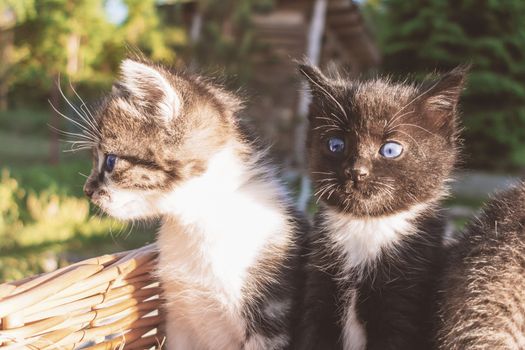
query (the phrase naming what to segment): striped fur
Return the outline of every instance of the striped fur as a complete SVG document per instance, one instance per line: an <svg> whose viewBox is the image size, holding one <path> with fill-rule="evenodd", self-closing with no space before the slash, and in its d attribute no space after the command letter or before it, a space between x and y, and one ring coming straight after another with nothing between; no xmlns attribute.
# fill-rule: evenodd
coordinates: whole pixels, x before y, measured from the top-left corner
<svg viewBox="0 0 525 350"><path fill-rule="evenodd" d="M482 350L525 349L525 183L517 187L499 195L489 202L478 219L472 222L449 254L447 270L443 281L439 336L440 349L453 350L467 349Z"/></svg>

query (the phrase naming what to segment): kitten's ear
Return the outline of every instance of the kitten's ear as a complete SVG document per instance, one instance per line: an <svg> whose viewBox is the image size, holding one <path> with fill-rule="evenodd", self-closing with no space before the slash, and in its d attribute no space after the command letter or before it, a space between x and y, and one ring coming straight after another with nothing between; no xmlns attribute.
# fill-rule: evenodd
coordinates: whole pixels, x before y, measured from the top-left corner
<svg viewBox="0 0 525 350"><path fill-rule="evenodd" d="M462 91L465 84L467 73L471 66L460 66L443 75L436 81L430 82L424 85L422 89L424 108L429 111L432 119L432 123L438 128L453 126L459 100Z"/></svg>
<svg viewBox="0 0 525 350"><path fill-rule="evenodd" d="M307 80L310 86L313 91L317 91L320 89L325 89L329 84L329 79L322 73L320 69L315 66L305 63L299 63L298 66L299 71Z"/></svg>
<svg viewBox="0 0 525 350"><path fill-rule="evenodd" d="M162 71L146 64L129 59L122 61L120 68L121 74L121 80L113 86L113 91L117 90L121 93L124 93L132 99L134 103L146 110L146 112L162 118L167 121L171 120L179 114L181 106L181 100L177 93L164 75Z"/></svg>

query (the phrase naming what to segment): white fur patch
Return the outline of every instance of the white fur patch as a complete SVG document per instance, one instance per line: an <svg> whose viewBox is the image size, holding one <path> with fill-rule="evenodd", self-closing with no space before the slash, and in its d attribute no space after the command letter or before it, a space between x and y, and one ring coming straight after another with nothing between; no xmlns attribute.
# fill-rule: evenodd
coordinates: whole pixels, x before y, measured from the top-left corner
<svg viewBox="0 0 525 350"><path fill-rule="evenodd" d="M278 185L267 181L253 182L250 178L249 169L241 162L233 147L226 147L212 158L206 172L158 199L158 210L166 217L159 233L158 243L160 251L159 274L164 283L170 318L175 320L170 327L189 330L190 335L178 333L176 337L193 339L194 343L189 349L200 348L229 349L238 348L244 337L245 325L240 312L249 271L258 261L264 249L270 244L280 247L290 244L290 228L286 213L279 198L282 194ZM179 342L168 332L168 349Z"/></svg>
<svg viewBox="0 0 525 350"><path fill-rule="evenodd" d="M249 338L244 346L243 350L251 350L274 349L282 349L287 347L290 341L289 335L282 334L282 335L275 336L271 338L259 335L255 335Z"/></svg>
<svg viewBox="0 0 525 350"><path fill-rule="evenodd" d="M159 71L145 64L128 59L122 62L121 66L122 84L135 96L137 101L150 101L150 97L147 94L149 89L153 88L158 89L162 92L163 96L156 102L161 111L161 117L163 117L168 121L177 116L181 109L182 102L178 95L169 82Z"/></svg>
<svg viewBox="0 0 525 350"><path fill-rule="evenodd" d="M428 207L423 204L415 206L409 210L389 216L375 218L356 218L350 215L330 210L325 213L327 227L327 231L330 232L330 239L334 246L343 252L345 261L344 262L346 271L362 272L368 265L375 262L381 255L381 253L394 248L406 236L415 232L414 219L423 211Z"/></svg>
<svg viewBox="0 0 525 350"><path fill-rule="evenodd" d="M285 315L291 311L292 302L288 299L284 299L286 300L280 300L268 301L264 307L263 311L268 317L273 319L277 318L281 318L284 314Z"/></svg>
<svg viewBox="0 0 525 350"><path fill-rule="evenodd" d="M356 309L357 291L353 290L350 295L347 307L343 324L343 334L344 350L361 350L366 348L367 339L366 338L366 332L363 324L359 321L357 316Z"/></svg>
<svg viewBox="0 0 525 350"><path fill-rule="evenodd" d="M129 220L145 218L158 215L158 207L157 202L161 195L158 191L145 191L121 189L117 188L112 182L108 175L105 181L107 185L105 190L109 193L107 198L102 198L99 204L101 208L111 216L121 220Z"/></svg>

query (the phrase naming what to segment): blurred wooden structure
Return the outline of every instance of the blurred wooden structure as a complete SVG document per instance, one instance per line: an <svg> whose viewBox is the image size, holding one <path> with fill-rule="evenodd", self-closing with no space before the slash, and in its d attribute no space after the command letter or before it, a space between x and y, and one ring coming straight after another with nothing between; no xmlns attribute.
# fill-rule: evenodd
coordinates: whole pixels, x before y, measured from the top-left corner
<svg viewBox="0 0 525 350"><path fill-rule="evenodd" d="M286 154L293 150L297 153L297 148L301 141L294 144L295 138L289 135L299 134L295 130L302 117L300 95L304 90L300 85L296 66L292 59L302 59L307 56L309 45L316 44L308 41L311 28L315 23L314 18L316 7L316 0L276 0L273 11L252 17L259 42L267 48L257 67L254 78L257 90L265 92L256 103L251 104L251 115L264 119L273 118L273 123L261 123L262 128L266 130L266 134L273 140L277 140L276 147L278 152ZM380 54L374 39L367 28L358 5L349 0L326 0L325 5L322 31L319 36L321 42L317 43L320 47L319 57L306 57L323 68L343 69L355 76L378 66L380 62ZM301 162L296 155L290 162ZM288 164L293 168L299 164Z"/></svg>
<svg viewBox="0 0 525 350"><path fill-rule="evenodd" d="M373 38L369 33L358 5L351 0L326 0L326 6L320 65L325 66L331 64L344 68L350 72L357 74L375 67L380 63L380 54ZM315 0L277 0L273 11L266 14L254 15L253 20L260 43L267 44L270 52L275 55L278 60L284 63L291 58L302 58L307 50L307 36L314 12Z"/></svg>
<svg viewBox="0 0 525 350"><path fill-rule="evenodd" d="M314 23L314 13L320 0L275 0L271 10L261 13L254 13L251 20L257 42L261 49L257 51L253 64L256 68L253 73L252 85L248 87L250 99L247 114L255 119L259 132L273 142L275 151L282 156L288 168L297 168L298 155L288 157L298 145L294 144L297 122L301 120L300 102L301 86L294 59L302 59L307 56L311 37L311 28ZM357 75L375 68L380 64L380 54L376 43L365 22L359 5L350 0L322 0L324 6L321 31L318 44L320 48L318 59L309 59L324 68L341 68L353 75ZM206 20L206 14L199 11L198 2L193 0L162 0L161 5L168 21L174 21L177 16L183 20L192 42L198 40L198 31ZM236 36L230 19L221 27L225 36Z"/></svg>

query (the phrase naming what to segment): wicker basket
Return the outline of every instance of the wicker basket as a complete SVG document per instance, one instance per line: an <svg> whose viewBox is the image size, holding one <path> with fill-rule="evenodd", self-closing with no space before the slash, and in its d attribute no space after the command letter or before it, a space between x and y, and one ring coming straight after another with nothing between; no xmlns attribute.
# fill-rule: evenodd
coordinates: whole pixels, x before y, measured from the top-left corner
<svg viewBox="0 0 525 350"><path fill-rule="evenodd" d="M160 287L152 275L157 254L155 246L151 245L136 250L89 259L55 271L15 282L0 284L0 350L21 349L138 349L161 348L164 339L160 327L162 323L162 315L160 311Z"/></svg>

